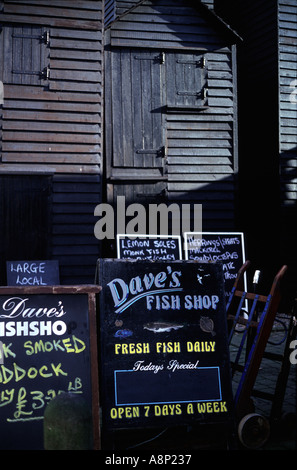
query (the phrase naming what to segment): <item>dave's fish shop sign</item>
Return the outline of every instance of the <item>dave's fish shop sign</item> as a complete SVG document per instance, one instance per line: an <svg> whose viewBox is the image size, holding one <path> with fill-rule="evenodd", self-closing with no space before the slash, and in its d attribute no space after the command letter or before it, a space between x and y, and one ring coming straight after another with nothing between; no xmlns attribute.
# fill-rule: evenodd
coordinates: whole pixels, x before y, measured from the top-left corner
<svg viewBox="0 0 297 470"><path fill-rule="evenodd" d="M157 426L191 422L199 420L209 422L225 422L231 417L232 399L227 337L223 272L221 264L173 261L169 263L157 262L110 260L100 260L100 284L102 288L100 305L102 374L101 382L102 396L103 424L108 428Z"/></svg>

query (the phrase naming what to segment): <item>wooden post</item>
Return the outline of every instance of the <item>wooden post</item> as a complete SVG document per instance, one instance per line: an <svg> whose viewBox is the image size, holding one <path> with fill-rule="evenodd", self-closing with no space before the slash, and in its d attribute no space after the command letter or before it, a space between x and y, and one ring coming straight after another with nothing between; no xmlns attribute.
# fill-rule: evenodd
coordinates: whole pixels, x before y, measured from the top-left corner
<svg viewBox="0 0 297 470"><path fill-rule="evenodd" d="M88 450L92 449L92 416L85 400L81 397L77 395L69 393L63 393L50 401L45 410L44 417L44 446L45 450Z"/></svg>

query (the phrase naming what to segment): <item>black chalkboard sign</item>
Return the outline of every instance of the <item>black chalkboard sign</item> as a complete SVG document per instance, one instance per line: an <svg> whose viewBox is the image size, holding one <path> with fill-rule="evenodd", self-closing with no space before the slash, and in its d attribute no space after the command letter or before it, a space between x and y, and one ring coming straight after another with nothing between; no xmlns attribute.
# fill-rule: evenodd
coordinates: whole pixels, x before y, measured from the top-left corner
<svg viewBox="0 0 297 470"><path fill-rule="evenodd" d="M59 275L59 262L56 260L47 260L43 261L6 261L7 279L7 286L37 286L58 285L60 284Z"/></svg>
<svg viewBox="0 0 297 470"><path fill-rule="evenodd" d="M98 431L99 427L98 416L98 390L96 358L96 342L92 336L96 332L95 319L95 293L101 289L97 286L89 287L62 286L54 288L0 288L0 430L0 449L43 449L43 418L46 405L59 393L70 392L81 395L88 404L93 415L94 425L94 447L98 447Z"/></svg>
<svg viewBox="0 0 297 470"><path fill-rule="evenodd" d="M176 235L141 235L117 234L117 257L120 259L138 260L145 259L153 261L161 260L166 261L182 260L181 237Z"/></svg>
<svg viewBox="0 0 297 470"><path fill-rule="evenodd" d="M175 425L200 421L210 423L226 423L232 414L232 398L227 339L224 285L222 266L218 264L175 261L167 263L161 262L129 261L105 259L100 261L99 276L102 291L100 297L100 313L102 376L101 381L103 424L109 430L125 428Z"/></svg>
<svg viewBox="0 0 297 470"><path fill-rule="evenodd" d="M229 297L237 275L238 271L245 262L244 235L240 232L233 233L227 232L184 232L185 250L185 259L190 260L194 260L202 262L222 262L225 285L225 292L227 297Z"/></svg>

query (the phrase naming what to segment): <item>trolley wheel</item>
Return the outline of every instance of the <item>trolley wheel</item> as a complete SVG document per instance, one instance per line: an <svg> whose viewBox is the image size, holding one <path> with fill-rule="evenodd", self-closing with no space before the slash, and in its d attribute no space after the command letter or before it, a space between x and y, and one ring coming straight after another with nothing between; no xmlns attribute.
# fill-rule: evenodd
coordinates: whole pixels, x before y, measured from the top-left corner
<svg viewBox="0 0 297 470"><path fill-rule="evenodd" d="M264 445L267 441L269 437L270 433L270 428L269 421L264 417L259 414L255 413L251 413L243 417L239 423L238 428L238 434L240 442L246 447L251 449L255 449L259 448Z"/></svg>

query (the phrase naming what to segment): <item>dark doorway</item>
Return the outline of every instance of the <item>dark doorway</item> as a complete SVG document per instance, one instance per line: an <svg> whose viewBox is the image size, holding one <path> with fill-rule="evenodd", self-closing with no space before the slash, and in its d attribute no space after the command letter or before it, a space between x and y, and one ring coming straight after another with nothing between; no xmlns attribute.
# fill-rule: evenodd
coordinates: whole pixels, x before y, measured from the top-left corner
<svg viewBox="0 0 297 470"><path fill-rule="evenodd" d="M6 261L11 260L37 260L50 258L50 229L52 182L52 176L10 175L4 175L0 177L0 218L1 222L0 239L0 282L2 285L6 284Z"/></svg>

